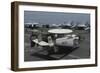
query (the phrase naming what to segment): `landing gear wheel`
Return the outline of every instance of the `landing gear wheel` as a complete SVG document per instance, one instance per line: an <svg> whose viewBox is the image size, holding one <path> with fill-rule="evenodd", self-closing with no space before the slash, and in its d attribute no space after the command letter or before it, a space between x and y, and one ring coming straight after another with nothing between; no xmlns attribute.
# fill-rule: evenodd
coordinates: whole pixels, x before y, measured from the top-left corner
<svg viewBox="0 0 100 73"><path fill-rule="evenodd" d="M79 46L79 41L80 40L76 39L72 42L74 42L74 44L73 48L78 48Z"/></svg>

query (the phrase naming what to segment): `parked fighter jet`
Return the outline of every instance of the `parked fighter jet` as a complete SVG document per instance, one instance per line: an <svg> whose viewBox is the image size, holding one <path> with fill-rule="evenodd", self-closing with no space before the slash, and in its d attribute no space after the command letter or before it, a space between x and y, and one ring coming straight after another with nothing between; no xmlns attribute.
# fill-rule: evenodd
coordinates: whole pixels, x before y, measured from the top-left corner
<svg viewBox="0 0 100 73"><path fill-rule="evenodd" d="M62 28L69 28L69 30L72 26L72 25L69 21L68 23L64 22L62 25Z"/></svg>
<svg viewBox="0 0 100 73"><path fill-rule="evenodd" d="M51 24L50 27L52 28L56 28L60 26L60 24Z"/></svg>
<svg viewBox="0 0 100 73"><path fill-rule="evenodd" d="M28 28L32 29L35 28L41 27L42 26L38 24L40 23L34 23L36 22L32 23L25 23L25 27Z"/></svg>
<svg viewBox="0 0 100 73"><path fill-rule="evenodd" d="M83 30L87 30L90 29L90 25L87 21L86 23L77 23L75 27L75 29Z"/></svg>
<svg viewBox="0 0 100 73"><path fill-rule="evenodd" d="M29 27L33 24L31 23L25 23L24 27L25 25L25 28L31 28Z"/></svg>

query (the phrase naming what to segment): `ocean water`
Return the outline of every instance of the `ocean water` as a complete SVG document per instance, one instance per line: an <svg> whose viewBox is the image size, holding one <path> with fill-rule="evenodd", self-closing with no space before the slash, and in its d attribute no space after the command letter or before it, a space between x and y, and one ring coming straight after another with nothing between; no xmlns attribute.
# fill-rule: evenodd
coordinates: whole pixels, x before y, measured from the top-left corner
<svg viewBox="0 0 100 73"><path fill-rule="evenodd" d="M73 21L75 23L80 23L85 24L86 22L90 23L90 14L84 13L70 13L56 12L49 12L35 11L24 11L24 23L34 23L47 24L59 24L68 23Z"/></svg>

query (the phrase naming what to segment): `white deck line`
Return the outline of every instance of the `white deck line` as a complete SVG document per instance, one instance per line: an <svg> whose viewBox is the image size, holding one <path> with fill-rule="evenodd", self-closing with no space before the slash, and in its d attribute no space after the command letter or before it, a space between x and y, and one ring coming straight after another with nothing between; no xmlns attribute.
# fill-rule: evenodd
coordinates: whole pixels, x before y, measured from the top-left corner
<svg viewBox="0 0 100 73"><path fill-rule="evenodd" d="M67 55L70 57L80 59L81 57L70 54L71 55Z"/></svg>

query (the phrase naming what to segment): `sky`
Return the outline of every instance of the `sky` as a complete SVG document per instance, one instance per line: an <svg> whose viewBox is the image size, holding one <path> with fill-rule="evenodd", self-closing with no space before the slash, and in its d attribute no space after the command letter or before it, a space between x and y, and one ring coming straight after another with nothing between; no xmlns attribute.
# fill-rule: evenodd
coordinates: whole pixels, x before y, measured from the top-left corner
<svg viewBox="0 0 100 73"><path fill-rule="evenodd" d="M80 13L71 13L57 12L50 12L36 11L24 11L24 23L32 23L36 22L34 23L48 24L63 24L65 21L67 23L73 21L76 23L79 22L79 23L83 23L83 24L87 22L90 23L90 14Z"/></svg>

